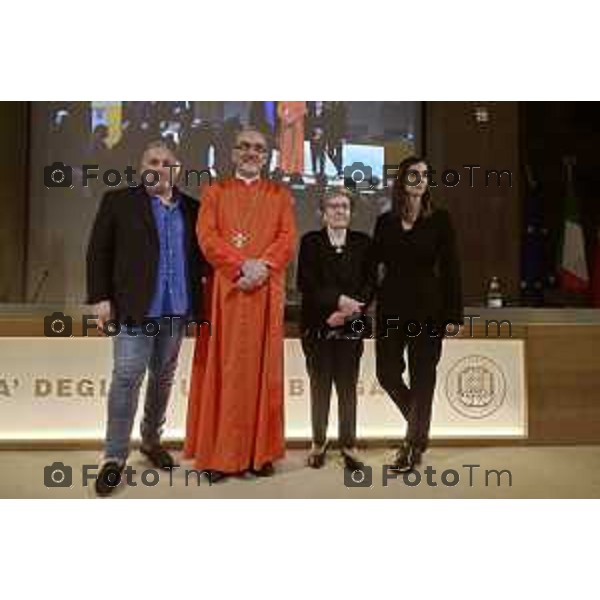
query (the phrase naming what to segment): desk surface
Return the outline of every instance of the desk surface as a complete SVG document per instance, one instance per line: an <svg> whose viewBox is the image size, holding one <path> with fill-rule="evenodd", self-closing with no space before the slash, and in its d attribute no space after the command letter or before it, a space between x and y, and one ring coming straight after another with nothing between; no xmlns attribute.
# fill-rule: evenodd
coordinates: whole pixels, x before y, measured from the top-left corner
<svg viewBox="0 0 600 600"><path fill-rule="evenodd" d="M508 320L517 325L555 324L559 325L572 324L600 324L600 309L586 308L541 308L511 307L494 309L478 306L480 307L465 307L465 315L473 317L473 325L485 326L485 320ZM55 304L51 305L35 304L0 304L0 320L6 321L15 320L37 320L56 312L61 312L81 322L81 315L92 313L92 307L84 305L63 305ZM291 317L297 312L297 307L290 307L286 312ZM288 318L292 322L297 320L295 318Z"/></svg>

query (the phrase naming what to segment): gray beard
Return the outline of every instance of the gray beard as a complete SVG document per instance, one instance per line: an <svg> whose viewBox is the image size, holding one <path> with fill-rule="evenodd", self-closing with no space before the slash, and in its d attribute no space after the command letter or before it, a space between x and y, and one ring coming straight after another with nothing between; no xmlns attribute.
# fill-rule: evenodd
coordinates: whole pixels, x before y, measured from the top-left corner
<svg viewBox="0 0 600 600"><path fill-rule="evenodd" d="M252 179L258 176L260 176L260 168L256 171L250 171L241 166L236 169L237 174L242 177L248 179Z"/></svg>

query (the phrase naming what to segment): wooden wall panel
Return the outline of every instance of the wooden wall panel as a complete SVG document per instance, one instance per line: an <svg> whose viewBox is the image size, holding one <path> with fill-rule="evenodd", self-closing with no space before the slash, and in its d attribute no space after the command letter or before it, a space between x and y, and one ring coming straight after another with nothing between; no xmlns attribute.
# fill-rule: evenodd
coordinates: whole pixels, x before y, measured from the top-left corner
<svg viewBox="0 0 600 600"><path fill-rule="evenodd" d="M489 278L495 275L500 278L506 292L513 297L518 295L520 279L520 238L521 216L519 157L518 102L487 102L482 104L487 112L488 122L479 123L476 118L476 104L472 102L431 102L426 104L425 117L427 155L437 173L438 186L433 190L435 200L450 210L456 227L463 267L465 303L474 306L482 301ZM498 188L493 178L486 187L484 171L493 169L512 171L512 188L508 184L508 177ZM454 187L441 186L441 174L449 168L458 171L461 177L460 183ZM480 169L473 170L473 187L470 186L469 171L463 165L479 165Z"/></svg>
<svg viewBox="0 0 600 600"><path fill-rule="evenodd" d="M27 200L27 138L28 102L0 102L0 273L0 303L24 301L24 269L26 238Z"/></svg>
<svg viewBox="0 0 600 600"><path fill-rule="evenodd" d="M527 331L526 352L526 364L529 393L529 441L552 443L600 443L600 325L573 325L567 326L555 325L551 326L529 326Z"/></svg>

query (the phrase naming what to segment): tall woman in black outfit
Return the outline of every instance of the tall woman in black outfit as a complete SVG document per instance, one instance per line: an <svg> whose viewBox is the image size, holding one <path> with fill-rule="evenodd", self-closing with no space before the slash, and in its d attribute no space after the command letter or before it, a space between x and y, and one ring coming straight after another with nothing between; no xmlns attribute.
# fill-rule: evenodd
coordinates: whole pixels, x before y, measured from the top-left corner
<svg viewBox="0 0 600 600"><path fill-rule="evenodd" d="M408 425L406 438L396 456L395 466L398 471L409 471L419 463L428 443L433 397L436 381L436 369L441 355L444 332L448 335L462 335L463 311L460 270L454 232L448 212L433 207L428 186L427 163L420 158L410 157L402 162L392 191L392 210L380 216L376 224L373 243L374 268L383 265L383 277L376 294L377 304L376 366L378 381L400 410ZM410 387L406 385L403 376L406 366L403 355L407 346ZM444 327L449 321L456 324Z"/></svg>
<svg viewBox="0 0 600 600"><path fill-rule="evenodd" d="M301 320L302 340L310 382L312 434L313 444L308 460L309 467L318 468L324 465L326 450L326 435L332 386L335 385L338 397L339 425L339 441L346 466L354 469L359 462L355 449L357 386L360 359L363 351L363 340L354 334L362 328L352 326L353 318L361 313L372 294L369 259L370 237L366 234L349 229L351 214L351 199L344 191L335 191L324 197L321 204L324 226L321 230L308 232L301 240L298 264L298 286L302 294Z"/></svg>

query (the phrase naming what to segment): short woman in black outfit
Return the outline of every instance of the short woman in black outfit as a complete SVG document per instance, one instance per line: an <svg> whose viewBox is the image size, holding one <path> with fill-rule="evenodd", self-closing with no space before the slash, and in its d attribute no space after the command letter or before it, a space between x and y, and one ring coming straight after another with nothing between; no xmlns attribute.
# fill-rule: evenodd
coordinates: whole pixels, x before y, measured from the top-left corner
<svg viewBox="0 0 600 600"><path fill-rule="evenodd" d="M410 157L402 162L392 191L392 209L378 218L375 229L373 244L374 267L383 272L376 294L377 304L376 369L379 382L400 410L408 425L406 437L393 463L398 471L410 471L418 463L428 444L433 397L436 381L436 370L441 354L444 332L448 335L462 335L463 311L460 268L454 232L448 211L433 207L428 186L428 164L420 158ZM406 384L403 377L406 366L403 353L408 346L408 364L410 388Z"/></svg>
<svg viewBox="0 0 600 600"><path fill-rule="evenodd" d="M320 468L324 464L327 446L326 435L332 388L335 384L338 398L339 424L339 442L346 467L355 469L360 461L355 452L357 389L360 359L363 352L363 341L354 332L361 332L362 326L352 327L354 317L358 319L373 293L373 286L370 282L370 238L367 234L349 229L351 214L351 198L343 191L335 191L322 198L321 209L324 225L321 230L309 232L302 237L298 262L298 287L302 294L301 320L302 342L310 383L312 434L312 448L308 458L309 467Z"/></svg>

